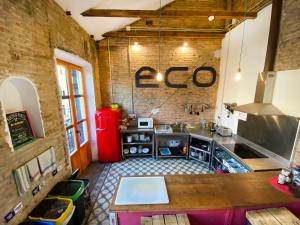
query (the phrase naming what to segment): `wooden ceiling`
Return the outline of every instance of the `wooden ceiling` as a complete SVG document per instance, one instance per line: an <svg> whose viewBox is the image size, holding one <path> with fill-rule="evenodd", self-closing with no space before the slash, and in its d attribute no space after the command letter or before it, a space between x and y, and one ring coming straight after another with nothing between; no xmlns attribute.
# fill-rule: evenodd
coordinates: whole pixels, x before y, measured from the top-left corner
<svg viewBox="0 0 300 225"><path fill-rule="evenodd" d="M255 19L258 11L273 1L271 0L175 0L175 1L167 5L160 10L130 10L108 9L90 9L82 13L83 16L94 17L137 17L141 19L124 28L106 33L102 36L107 37L148 37L157 36L158 31L160 31L161 36L185 37L222 38L226 32L238 24L245 19ZM216 18L212 21L209 21L207 17L212 15Z"/></svg>

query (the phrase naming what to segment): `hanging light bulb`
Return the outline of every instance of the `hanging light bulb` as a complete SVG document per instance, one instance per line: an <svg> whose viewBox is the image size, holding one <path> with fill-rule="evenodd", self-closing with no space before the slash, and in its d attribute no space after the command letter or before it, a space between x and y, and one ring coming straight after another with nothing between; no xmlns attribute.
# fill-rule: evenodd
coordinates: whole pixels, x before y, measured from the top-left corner
<svg viewBox="0 0 300 225"><path fill-rule="evenodd" d="M156 80L158 81L162 81L163 79L162 73L160 72L158 72L156 76Z"/></svg>
<svg viewBox="0 0 300 225"><path fill-rule="evenodd" d="M247 6L246 1L248 0L244 0L244 13L243 30L242 37L241 48L239 60L239 67L236 74L235 75L235 79L236 81L240 81L242 79L241 68L241 64L243 51L244 43L245 30L246 20L246 12Z"/></svg>
<svg viewBox="0 0 300 225"><path fill-rule="evenodd" d="M209 18L208 19L210 22L214 20L216 18L212 15L207 17Z"/></svg>
<svg viewBox="0 0 300 225"><path fill-rule="evenodd" d="M161 54L160 50L161 40L161 14L162 4L162 0L160 0L159 16L159 22L158 37L158 72L156 76L156 80L160 82L161 81L163 80L163 76L161 72L160 71L160 62Z"/></svg>
<svg viewBox="0 0 300 225"><path fill-rule="evenodd" d="M241 70L240 67L235 75L235 79L236 81L240 81L242 78Z"/></svg>

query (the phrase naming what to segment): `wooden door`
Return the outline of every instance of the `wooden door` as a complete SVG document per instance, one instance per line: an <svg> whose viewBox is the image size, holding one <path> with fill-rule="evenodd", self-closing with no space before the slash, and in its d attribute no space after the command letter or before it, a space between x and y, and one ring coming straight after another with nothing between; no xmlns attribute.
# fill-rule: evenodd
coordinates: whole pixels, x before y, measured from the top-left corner
<svg viewBox="0 0 300 225"><path fill-rule="evenodd" d="M66 130L67 144L73 170L79 168L81 174L87 167L91 161L90 139L89 137L87 112L86 103L86 98L84 80L84 76L82 68L78 66L65 62L57 60L57 78L60 88L62 108L64 117L64 123Z"/></svg>

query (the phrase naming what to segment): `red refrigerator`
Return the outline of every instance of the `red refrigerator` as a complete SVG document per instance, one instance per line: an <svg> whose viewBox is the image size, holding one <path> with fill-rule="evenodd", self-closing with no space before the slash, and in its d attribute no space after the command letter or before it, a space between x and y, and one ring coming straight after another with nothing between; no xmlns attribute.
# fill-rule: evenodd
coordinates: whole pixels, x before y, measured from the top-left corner
<svg viewBox="0 0 300 225"><path fill-rule="evenodd" d="M121 110L117 109L118 110L106 109L96 110L95 116L96 128L97 143L98 153L98 162L115 162L121 160L120 145L120 130L121 114Z"/></svg>

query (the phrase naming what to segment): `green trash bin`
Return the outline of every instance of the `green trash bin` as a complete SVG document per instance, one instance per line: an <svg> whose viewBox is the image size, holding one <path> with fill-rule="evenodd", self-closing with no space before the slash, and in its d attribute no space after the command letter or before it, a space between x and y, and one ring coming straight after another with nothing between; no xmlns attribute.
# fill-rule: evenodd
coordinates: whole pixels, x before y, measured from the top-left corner
<svg viewBox="0 0 300 225"><path fill-rule="evenodd" d="M84 219L85 215L84 195L84 191L85 187L84 186L84 182L80 180L69 180L67 181L62 181L56 184L53 188L49 193L48 196L51 197L56 197L67 198L72 200L75 207L74 218L74 224L76 225L80 225Z"/></svg>

